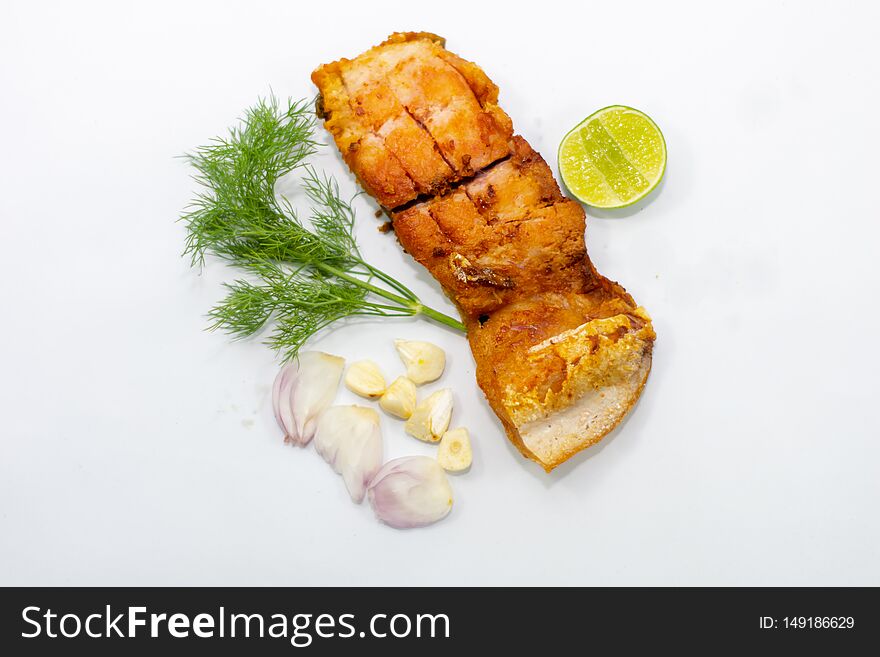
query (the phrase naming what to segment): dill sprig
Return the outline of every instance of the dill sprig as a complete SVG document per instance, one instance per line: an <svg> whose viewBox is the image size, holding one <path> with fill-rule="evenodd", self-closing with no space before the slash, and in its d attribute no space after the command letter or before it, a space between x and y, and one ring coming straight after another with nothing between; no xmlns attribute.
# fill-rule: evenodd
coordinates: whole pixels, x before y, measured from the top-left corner
<svg viewBox="0 0 880 657"><path fill-rule="evenodd" d="M349 316L395 317L421 315L463 331L461 322L422 304L418 297L401 282L363 260L353 234L355 212L350 203L342 199L334 179L318 173L306 162L320 144L312 138L316 120L306 101L289 101L284 109L273 95L257 102L225 137L217 138L186 156L196 171L194 179L203 187L182 216L187 228L185 253L190 255L194 266L203 264L206 254L213 254L246 271L250 276L226 284L227 296L209 312L212 329L221 329L239 338L252 335L274 319L274 328L267 342L287 359L294 357L308 338L333 322ZM302 223L291 203L276 191L277 180L295 170L302 169L301 184L311 205L310 228Z"/></svg>

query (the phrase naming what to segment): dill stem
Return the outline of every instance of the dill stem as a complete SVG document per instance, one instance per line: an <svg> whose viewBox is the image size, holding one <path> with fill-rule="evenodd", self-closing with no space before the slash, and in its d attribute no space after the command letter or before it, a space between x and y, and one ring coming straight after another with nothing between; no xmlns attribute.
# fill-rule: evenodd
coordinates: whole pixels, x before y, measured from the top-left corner
<svg viewBox="0 0 880 657"><path fill-rule="evenodd" d="M418 312L435 321L457 330L464 332L466 332L466 329L462 322L422 304L418 303L417 305L419 309Z"/></svg>
<svg viewBox="0 0 880 657"><path fill-rule="evenodd" d="M405 285L384 272L374 267L368 263L362 261L362 263L370 273L376 276L391 286L413 302L419 302L418 296Z"/></svg>
<svg viewBox="0 0 880 657"><path fill-rule="evenodd" d="M416 299L410 299L396 294L390 291L374 285L335 267L320 261L315 261L311 265L330 274L366 289L375 294L393 302L410 311L412 315L422 314L431 319L449 327L464 332L466 328L460 321L438 311L423 304ZM371 266L367 265L369 269L384 281L392 277Z"/></svg>

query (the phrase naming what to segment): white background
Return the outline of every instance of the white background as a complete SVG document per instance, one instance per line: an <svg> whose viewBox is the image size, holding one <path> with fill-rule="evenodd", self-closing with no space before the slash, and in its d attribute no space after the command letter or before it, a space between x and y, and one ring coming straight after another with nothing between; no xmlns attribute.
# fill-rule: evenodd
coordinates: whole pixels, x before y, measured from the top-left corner
<svg viewBox="0 0 880 657"><path fill-rule="evenodd" d="M414 584L880 584L880 425L878 421L878 176L880 172L878 4L866 2L610 3L367 3L5 3L0 24L0 217L2 228L0 267L0 584ZM658 336L653 372L638 407L611 439L547 475L511 448L474 382L472 357L462 337L422 320L348 324L320 336L311 345L352 359L373 356L391 378L402 370L390 342L398 336L435 341L449 351L449 367L439 385L454 388L455 422L471 428L476 450L471 473L453 478L457 504L447 520L428 529L400 532L377 523L369 507L352 505L341 482L314 451L283 447L267 398L278 361L259 340L237 343L204 331L206 313L233 272L214 263L201 274L180 257L185 229L175 220L195 190L180 154L221 133L258 95L313 96L309 73L319 63L358 53L396 30L428 30L447 36L449 49L479 63L501 88L501 105L555 170L557 143L570 127L596 109L615 102L640 108L658 121L669 145L666 181L652 200L624 213L588 213L587 246L600 271L623 284L653 315ZM359 240L366 255L413 286L430 303L452 310L435 285L377 226L369 200L357 200ZM387 454L432 453L383 415ZM338 157L331 150L318 162L351 192L356 189Z"/></svg>

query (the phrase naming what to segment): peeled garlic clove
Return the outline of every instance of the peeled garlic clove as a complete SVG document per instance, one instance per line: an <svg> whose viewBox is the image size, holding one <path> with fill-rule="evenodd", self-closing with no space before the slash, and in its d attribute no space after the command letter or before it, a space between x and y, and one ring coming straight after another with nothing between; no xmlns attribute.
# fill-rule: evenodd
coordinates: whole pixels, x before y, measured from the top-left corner
<svg viewBox="0 0 880 657"><path fill-rule="evenodd" d="M407 421L404 428L407 433L421 440L429 442L437 442L446 431L450 422L453 403L453 398L451 390L447 388L434 392L417 405L412 415Z"/></svg>
<svg viewBox="0 0 880 657"><path fill-rule="evenodd" d="M357 406L331 406L320 415L315 435L315 448L339 475L340 473L353 502L359 503L363 500L367 487L382 465L383 449L378 413L373 409Z"/></svg>
<svg viewBox="0 0 880 657"><path fill-rule="evenodd" d="M285 441L293 444L306 445L314 435L317 417L334 399L345 363L343 358L320 352L304 352L288 365L291 369L279 385L278 406L280 421L286 433Z"/></svg>
<svg viewBox="0 0 880 657"><path fill-rule="evenodd" d="M437 380L443 373L445 366L445 352L437 346L428 342L416 341L395 340L395 346L407 370L407 377L418 385Z"/></svg>
<svg viewBox="0 0 880 657"><path fill-rule="evenodd" d="M448 472L461 472L466 470L472 465L472 451L469 434L466 428L461 427L445 432L438 447L437 460L441 467Z"/></svg>
<svg viewBox="0 0 880 657"><path fill-rule="evenodd" d="M386 391L386 382L377 364L370 360L363 360L354 363L349 367L345 375L344 381L347 387L353 392L361 396L368 398L373 398L381 396Z"/></svg>
<svg viewBox="0 0 880 657"><path fill-rule="evenodd" d="M416 386L412 381L405 377L399 377L394 380L381 397L379 401L380 407L390 414L403 419L410 419L416 406L417 396Z"/></svg>
<svg viewBox="0 0 880 657"><path fill-rule="evenodd" d="M370 484L367 493L370 503L379 519L394 528L413 528L431 524L445 517L452 508L453 496L446 474L435 459L425 456L411 456L392 460L385 464L378 472Z"/></svg>

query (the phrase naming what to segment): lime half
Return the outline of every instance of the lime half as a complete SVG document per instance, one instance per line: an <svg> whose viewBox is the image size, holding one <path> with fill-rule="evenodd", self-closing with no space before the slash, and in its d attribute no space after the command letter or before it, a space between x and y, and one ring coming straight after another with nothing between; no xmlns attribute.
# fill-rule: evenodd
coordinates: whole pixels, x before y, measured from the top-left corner
<svg viewBox="0 0 880 657"><path fill-rule="evenodd" d="M663 177L666 166L666 144L660 129L647 115L630 107L615 105L599 110L585 119L564 136L559 148L558 158L561 177L568 190L583 203L598 208L620 208L639 201L652 191Z"/></svg>

